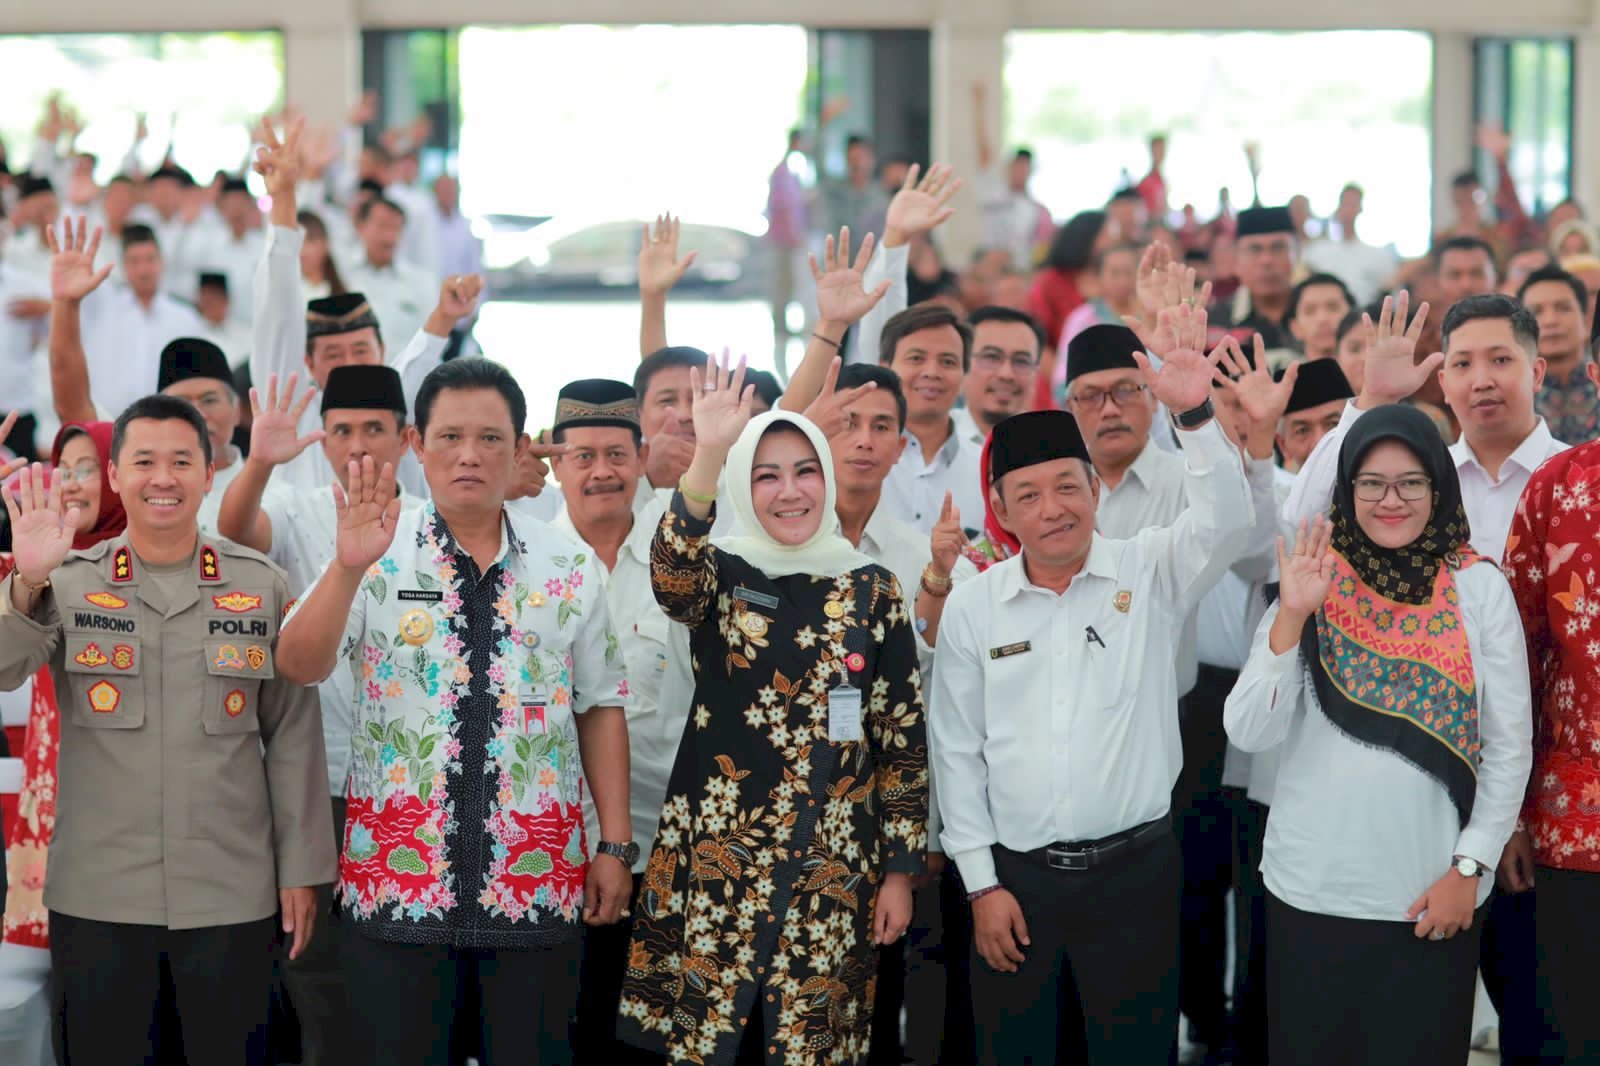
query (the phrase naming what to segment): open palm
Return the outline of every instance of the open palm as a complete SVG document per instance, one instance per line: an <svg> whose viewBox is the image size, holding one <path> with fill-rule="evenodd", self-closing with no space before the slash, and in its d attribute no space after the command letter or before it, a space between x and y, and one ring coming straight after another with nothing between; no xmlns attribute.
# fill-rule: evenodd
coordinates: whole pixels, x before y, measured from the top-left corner
<svg viewBox="0 0 1600 1066"><path fill-rule="evenodd" d="M264 405L256 388L249 390L252 407L251 457L271 465L286 463L300 455L307 447L323 438L323 430L318 430L304 437L298 435L298 425L315 391L309 387L297 402L293 402L298 375L291 373L280 398L277 375L269 376L267 398Z"/></svg>
<svg viewBox="0 0 1600 1066"><path fill-rule="evenodd" d="M1415 359L1416 348L1429 310L1427 302L1420 304L1408 324L1406 319L1410 296L1403 290L1393 296L1385 298L1376 324L1369 316L1364 316L1362 329L1369 344L1364 367L1363 397L1378 403L1398 402L1411 396L1426 384L1444 361L1443 353L1436 353L1419 363Z"/></svg>
<svg viewBox="0 0 1600 1066"><path fill-rule="evenodd" d="M67 522L61 503L61 478L53 478L46 490L44 467L36 462L19 480L14 488L2 493L12 529L12 552L16 571L31 584L40 585L66 558L71 548L74 532Z"/></svg>
<svg viewBox="0 0 1600 1066"><path fill-rule="evenodd" d="M929 232L948 220L955 212L948 202L962 186L962 180L953 178L953 168L946 164L934 163L919 182L920 165L911 164L902 187L892 199L887 211L885 232L896 234L902 241L913 235Z"/></svg>
<svg viewBox="0 0 1600 1066"><path fill-rule="evenodd" d="M1298 616L1309 616L1321 608L1330 590L1336 560L1329 549L1332 529L1326 518L1319 514L1309 523L1301 522L1293 552L1286 551L1284 538L1278 537L1277 551L1280 576L1280 598L1283 610Z"/></svg>
<svg viewBox="0 0 1600 1066"><path fill-rule="evenodd" d="M52 253L51 266L51 293L54 300L80 301L102 284L112 271L110 263L96 272L94 265L102 237L102 231L98 226L86 237L87 222L81 215L75 229L70 219L63 222L59 239L53 226L46 228L47 242Z"/></svg>
<svg viewBox="0 0 1600 1066"><path fill-rule="evenodd" d="M365 456L359 465L352 460L348 469L348 489L334 488L337 515L336 552L339 563L349 569L364 570L382 558L392 544L401 503L396 493L393 464L385 464L381 472L377 471L372 456Z"/></svg>
<svg viewBox="0 0 1600 1066"><path fill-rule="evenodd" d="M703 377L695 367L690 369L691 387L693 394L693 418L697 445L726 453L739 438L752 416L754 386L744 386L746 362L743 357L731 372L727 369L728 357L725 352L721 365L710 356Z"/></svg>
<svg viewBox="0 0 1600 1066"><path fill-rule="evenodd" d="M823 260L820 267L814 255L809 259L817 291L819 321L848 325L856 323L881 300L889 287L889 282L881 283L871 294L864 289L863 278L874 249L874 237L869 233L862 243L853 265L850 260L850 230L845 226L840 232L837 243L831 235L826 239Z"/></svg>
<svg viewBox="0 0 1600 1066"><path fill-rule="evenodd" d="M1143 352L1132 353L1154 396L1172 412L1181 413L1199 407L1210 397L1216 367L1225 350L1221 345L1208 357L1203 352L1206 337L1207 319L1205 310L1183 305L1161 311L1158 321L1158 330L1171 332L1177 346L1164 355L1158 372Z"/></svg>
<svg viewBox="0 0 1600 1066"><path fill-rule="evenodd" d="M678 255L681 221L669 214L658 217L653 227L649 223L644 226L637 262L639 286L643 293L664 294L672 289L683 277L696 258L697 253L692 251L680 259Z"/></svg>

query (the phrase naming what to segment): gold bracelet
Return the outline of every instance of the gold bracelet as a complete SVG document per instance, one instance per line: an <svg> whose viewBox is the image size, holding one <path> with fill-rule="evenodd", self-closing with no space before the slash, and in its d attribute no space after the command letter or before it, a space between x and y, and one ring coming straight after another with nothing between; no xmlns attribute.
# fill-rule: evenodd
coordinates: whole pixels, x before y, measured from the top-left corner
<svg viewBox="0 0 1600 1066"><path fill-rule="evenodd" d="M19 569L14 574L15 580L25 589L32 593L41 593L50 586L50 580L48 577L40 584L34 584L25 578Z"/></svg>
<svg viewBox="0 0 1600 1066"><path fill-rule="evenodd" d="M921 588L936 598L943 598L949 594L953 586L953 580L949 577L942 577L932 572L931 563L925 567L921 577Z"/></svg>
<svg viewBox="0 0 1600 1066"><path fill-rule="evenodd" d="M715 503L716 499L715 493L708 495L701 494L693 491L686 486L686 475L681 477L678 486L678 491L689 501L709 506Z"/></svg>

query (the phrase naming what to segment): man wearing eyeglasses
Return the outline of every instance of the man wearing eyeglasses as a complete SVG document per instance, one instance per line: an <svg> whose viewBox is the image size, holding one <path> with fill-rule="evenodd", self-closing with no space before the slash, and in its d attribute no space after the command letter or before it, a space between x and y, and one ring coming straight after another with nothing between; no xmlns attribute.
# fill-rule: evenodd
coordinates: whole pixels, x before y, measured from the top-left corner
<svg viewBox="0 0 1600 1066"><path fill-rule="evenodd" d="M1034 318L1025 312L998 306L985 306L969 315L968 323L973 332L973 354L963 390L964 407L952 413L956 435L980 448L995 425L1007 418L1028 410L1035 390L1040 354L1044 346L1044 333Z"/></svg>
<svg viewBox="0 0 1600 1066"><path fill-rule="evenodd" d="M1252 207L1239 212L1236 233L1236 268L1240 287L1230 304L1214 306L1210 312L1210 324L1242 336L1260 333L1268 349L1284 348L1289 344L1288 320L1293 282L1300 255L1300 249L1291 215L1286 207Z"/></svg>
<svg viewBox="0 0 1600 1066"><path fill-rule="evenodd" d="M1458 474L1474 550L1493 561L1506 555L1508 571L1516 571L1516 547L1507 543L1518 504L1536 469L1570 446L1553 438L1533 399L1546 368L1538 355L1538 321L1523 305L1501 294L1468 296L1453 305L1443 319L1444 352L1417 363L1414 356L1424 314L1421 308L1408 329L1403 329L1408 301L1402 292L1378 319L1375 343L1368 350L1362 392L1306 460L1282 513L1290 525L1328 508L1343 438L1360 414L1376 406L1404 401L1436 372L1446 401L1462 427L1462 437L1449 449ZM1538 1060L1542 1045L1553 1044L1537 988L1533 879L1534 851L1527 832L1519 830L1507 845L1497 873L1497 889L1485 924L1481 965L1486 987L1500 1014L1500 1046L1506 1062ZM1395 488L1405 500L1421 490L1401 484ZM1537 764L1530 788L1538 789L1541 776ZM1373 499L1384 489L1372 485Z"/></svg>

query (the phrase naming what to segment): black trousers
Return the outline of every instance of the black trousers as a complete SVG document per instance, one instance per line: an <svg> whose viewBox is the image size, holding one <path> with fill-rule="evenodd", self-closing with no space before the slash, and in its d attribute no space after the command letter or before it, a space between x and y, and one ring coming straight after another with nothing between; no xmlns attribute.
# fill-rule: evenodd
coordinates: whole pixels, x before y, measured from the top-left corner
<svg viewBox="0 0 1600 1066"><path fill-rule="evenodd" d="M298 1023L302 1066L342 1066L356 1057L351 1032L350 1009L340 957L339 914L334 902L332 884L317 887L317 915L311 940L298 958L291 961L285 952L281 961L283 979ZM336 849L342 852L347 802L343 797L331 797Z"/></svg>
<svg viewBox="0 0 1600 1066"><path fill-rule="evenodd" d="M1487 990L1499 1016L1499 1046L1504 1066L1558 1066L1565 1060L1561 1038L1553 1023L1548 986L1539 973L1537 932L1535 922L1536 892L1508 893L1497 890L1491 898L1485 918L1479 968Z"/></svg>
<svg viewBox="0 0 1600 1066"><path fill-rule="evenodd" d="M1600 1064L1600 972L1595 968L1600 946L1600 928L1596 924L1596 915L1600 913L1600 874L1541 867L1537 869L1539 974L1547 982L1554 1024L1565 1040L1566 1063Z"/></svg>
<svg viewBox="0 0 1600 1066"><path fill-rule="evenodd" d="M1223 793L1222 780L1227 747L1223 718L1224 704L1238 678L1238 672L1201 663L1194 689L1180 701L1179 713L1184 765L1173 791L1172 811L1182 859L1183 885L1179 941L1179 1007L1190 1023L1195 1041L1214 1049L1225 1043L1228 1029L1228 1009L1225 984L1227 951L1226 899L1233 882L1234 832L1231 806Z"/></svg>
<svg viewBox="0 0 1600 1066"><path fill-rule="evenodd" d="M1233 1037L1236 1066L1264 1066L1267 1062L1266 973L1266 891L1260 872L1268 814L1267 806L1248 799L1241 791L1230 795L1236 830L1235 876L1236 902L1235 979L1233 989Z"/></svg>
<svg viewBox="0 0 1600 1066"><path fill-rule="evenodd" d="M657 1063L661 1058L616 1040L615 1031L631 936L632 918L624 918L612 925L584 928L573 1044L575 1066L602 1066ZM633 878L633 899L637 897L643 875L635 874Z"/></svg>
<svg viewBox="0 0 1600 1066"><path fill-rule="evenodd" d="M1441 942L1417 938L1410 922L1357 920L1304 912L1267 894L1268 1043L1271 1066L1410 1066L1466 1063L1469 1054L1483 908L1478 911L1471 928Z"/></svg>
<svg viewBox="0 0 1600 1066"><path fill-rule="evenodd" d="M1021 853L997 846L992 850L998 879L1020 903L1031 943L1019 971L1008 974L995 971L973 950L972 987L980 1062L994 1066L1041 1066L1056 1062L1102 1066L1159 1066L1175 1058L1177 1022L1177 955L1180 861L1175 838L1165 831L1137 842L1089 871L1062 871L1047 866L1043 850Z"/></svg>
<svg viewBox="0 0 1600 1066"><path fill-rule="evenodd" d="M567 1066L572 1062L570 1040L577 997L580 945L576 942L550 948L495 951L385 942L364 936L347 922L341 925L341 955L344 965L357 1063L373 1066L436 1066L449 1061L452 1024L464 1022L469 1031L477 1019L457 1019L460 987L475 987L481 995L481 1022L485 1055L481 1066Z"/></svg>
<svg viewBox="0 0 1600 1066"><path fill-rule="evenodd" d="M265 1061L266 1030L275 935L275 920L189 930L93 921L51 912L49 918L55 1055L60 1066L120 1066L156 1060L154 1032L164 962L170 968L184 1053L189 1063L258 1065ZM164 1034L164 1040L172 1041L178 1034Z"/></svg>
<svg viewBox="0 0 1600 1066"><path fill-rule="evenodd" d="M35 438L38 424L34 414L21 414L11 432L0 443L19 458L25 458L31 461L38 461L42 458L47 459L48 455L41 457L37 450Z"/></svg>

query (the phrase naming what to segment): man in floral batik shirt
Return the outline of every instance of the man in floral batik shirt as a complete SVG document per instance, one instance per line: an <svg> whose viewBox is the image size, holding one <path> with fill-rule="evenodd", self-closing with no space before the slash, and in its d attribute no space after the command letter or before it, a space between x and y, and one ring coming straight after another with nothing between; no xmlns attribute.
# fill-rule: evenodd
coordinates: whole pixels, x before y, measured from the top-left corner
<svg viewBox="0 0 1600 1066"><path fill-rule="evenodd" d="M338 888L350 935L342 953L361 1062L423 1065L446 1061L458 981L476 983L482 993L484 1037L492 1061L547 1064L569 1062L568 1027L576 1000L580 926L616 922L631 892L626 686L596 561L582 546L542 522L513 519L502 507L524 443L525 401L512 376L496 363L466 358L432 371L417 393L413 438L434 503L401 515L391 466L351 465L345 490L335 489L340 514L336 558L286 622L279 647L283 674L300 683L319 682L342 662L358 682L347 821ZM591 790L604 840L591 864L580 808L585 788Z"/></svg>

